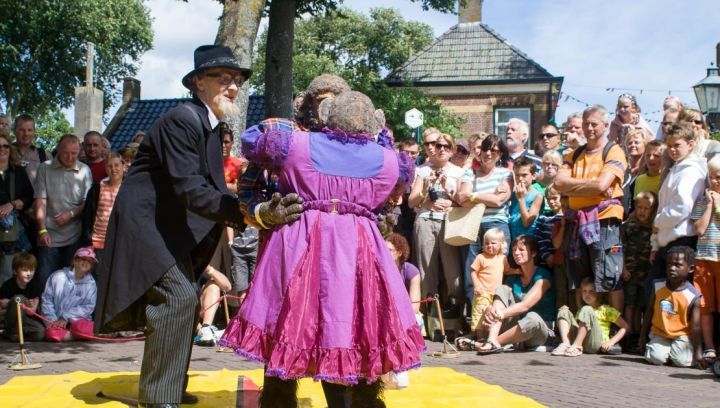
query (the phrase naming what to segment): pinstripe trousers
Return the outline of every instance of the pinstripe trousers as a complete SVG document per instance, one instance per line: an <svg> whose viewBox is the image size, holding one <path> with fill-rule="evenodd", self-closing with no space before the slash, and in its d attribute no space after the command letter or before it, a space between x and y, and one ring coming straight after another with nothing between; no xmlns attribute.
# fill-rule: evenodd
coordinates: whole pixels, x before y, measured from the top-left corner
<svg viewBox="0 0 720 408"><path fill-rule="evenodd" d="M187 385L187 376L192 348L193 333L198 313L198 296L196 288L191 279L190 266L186 263L173 265L146 293L146 337L139 384L139 401L143 403L179 403Z"/></svg>

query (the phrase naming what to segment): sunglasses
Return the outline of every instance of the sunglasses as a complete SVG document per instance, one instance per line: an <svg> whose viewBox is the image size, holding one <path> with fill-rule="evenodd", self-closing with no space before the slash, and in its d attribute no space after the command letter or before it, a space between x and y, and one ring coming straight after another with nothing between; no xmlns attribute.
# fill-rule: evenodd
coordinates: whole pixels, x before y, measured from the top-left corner
<svg viewBox="0 0 720 408"><path fill-rule="evenodd" d="M452 145L448 144L446 144L436 143L435 145L437 149L443 150L442 149L450 151L451 149L452 151Z"/></svg>
<svg viewBox="0 0 720 408"><path fill-rule="evenodd" d="M540 135L542 139L544 139L548 138L548 139L553 137L558 136L558 133L543 133Z"/></svg>
<svg viewBox="0 0 720 408"><path fill-rule="evenodd" d="M484 149L486 148L482 148L480 149L484 152L490 151L494 153L499 153L502 151L499 148L495 147L496 148Z"/></svg>
<svg viewBox="0 0 720 408"><path fill-rule="evenodd" d="M665 121L661 122L661 125L664 126L670 126L674 124L675 122L668 121Z"/></svg>
<svg viewBox="0 0 720 408"><path fill-rule="evenodd" d="M239 87L245 82L244 76L240 74L218 73L206 73L205 76L217 78L220 85L224 86L228 86L232 83Z"/></svg>
<svg viewBox="0 0 720 408"><path fill-rule="evenodd" d="M696 125L702 125L705 123L701 120L693 120L692 122Z"/></svg>
<svg viewBox="0 0 720 408"><path fill-rule="evenodd" d="M6 149L8 150L12 147L8 144L0 144L0 149Z"/></svg>

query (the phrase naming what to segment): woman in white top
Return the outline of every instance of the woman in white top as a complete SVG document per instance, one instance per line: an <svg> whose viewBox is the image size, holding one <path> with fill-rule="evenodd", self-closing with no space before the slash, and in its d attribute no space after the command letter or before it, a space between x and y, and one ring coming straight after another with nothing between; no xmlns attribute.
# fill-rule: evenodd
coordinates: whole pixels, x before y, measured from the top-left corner
<svg viewBox="0 0 720 408"><path fill-rule="evenodd" d="M492 134L483 139L471 140L470 147L474 159L471 171L465 173L458 197L463 207L471 207L480 203L486 206L480 226L477 241L468 246L464 259L465 292L468 302L472 303L474 292L471 276L471 266L477 255L483 251L483 237L486 231L496 227L503 232L506 242L505 248L509 248L510 234L508 213L512 191L513 177L512 172L506 167L509 159L509 153L505 143L496 135Z"/></svg>
<svg viewBox="0 0 720 408"><path fill-rule="evenodd" d="M461 262L458 248L444 243L444 223L445 213L453 206L459 206L454 200L464 171L448 161L455 152L455 142L450 135L439 133L429 133L425 135L424 144L429 155L428 160L416 169L416 178L408 199L408 205L412 208L416 208L417 214L413 232L415 255L422 279L422 294L429 297L439 293L442 302L446 305L455 305L462 306L464 299L461 281ZM447 292L441 292L441 275L445 280Z"/></svg>

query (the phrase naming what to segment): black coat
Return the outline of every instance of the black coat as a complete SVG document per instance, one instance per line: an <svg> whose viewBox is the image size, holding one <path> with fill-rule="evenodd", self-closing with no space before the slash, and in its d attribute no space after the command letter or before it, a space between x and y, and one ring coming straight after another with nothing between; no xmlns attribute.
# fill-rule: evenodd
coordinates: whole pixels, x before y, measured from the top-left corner
<svg viewBox="0 0 720 408"><path fill-rule="evenodd" d="M138 154L120 188L109 221L104 250L98 266L98 299L95 314L97 332L105 332L138 328L144 325L144 293L175 263L184 263L189 259L197 276L206 268L218 242L223 225L239 228L242 222L236 197L227 190L224 178L221 138L218 127L211 129L207 109L198 98L169 111L154 123L139 148Z"/></svg>

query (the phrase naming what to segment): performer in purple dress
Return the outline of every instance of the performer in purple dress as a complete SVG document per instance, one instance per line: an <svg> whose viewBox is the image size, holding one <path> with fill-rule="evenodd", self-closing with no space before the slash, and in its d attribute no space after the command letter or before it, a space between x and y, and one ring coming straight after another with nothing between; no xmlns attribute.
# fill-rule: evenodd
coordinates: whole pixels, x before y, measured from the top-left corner
<svg viewBox="0 0 720 408"><path fill-rule="evenodd" d="M379 376L390 371L403 371L420 366L420 353L425 347L404 283L376 225L376 216L399 179L411 181L413 169L410 161L400 161L395 152L373 143L378 128L371 101L364 94L349 91L322 102L320 110L328 126L321 132L262 131L252 127L242 136L243 152L249 160L263 165L279 174L279 191L283 196L294 192L304 199L305 210L297 221L272 228L261 251L252 284L239 312L230 322L220 343L234 349L238 355L266 363L266 381L271 377L286 380L309 377L329 383L350 385L375 383Z"/></svg>

